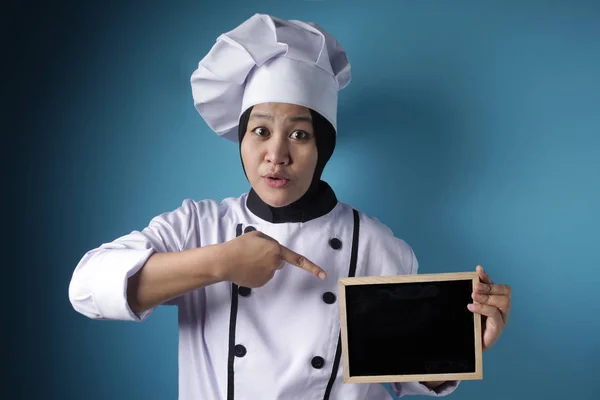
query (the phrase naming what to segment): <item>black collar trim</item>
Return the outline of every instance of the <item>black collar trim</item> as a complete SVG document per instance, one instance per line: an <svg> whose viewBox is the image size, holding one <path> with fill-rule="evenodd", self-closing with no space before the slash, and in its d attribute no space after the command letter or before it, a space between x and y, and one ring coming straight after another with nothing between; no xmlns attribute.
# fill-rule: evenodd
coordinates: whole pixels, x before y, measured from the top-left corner
<svg viewBox="0 0 600 400"><path fill-rule="evenodd" d="M261 219L271 223L285 223L306 222L320 217L332 211L338 203L337 197L331 187L325 181L320 181L317 192L313 195L306 195L293 204L284 207L276 208L270 206L263 201L252 188L249 193L246 204L249 210Z"/></svg>

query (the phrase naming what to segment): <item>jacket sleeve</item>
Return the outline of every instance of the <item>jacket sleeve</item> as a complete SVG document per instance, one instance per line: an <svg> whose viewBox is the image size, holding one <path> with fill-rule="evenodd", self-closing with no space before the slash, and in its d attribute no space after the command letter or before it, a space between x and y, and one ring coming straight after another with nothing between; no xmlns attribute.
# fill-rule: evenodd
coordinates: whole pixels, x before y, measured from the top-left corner
<svg viewBox="0 0 600 400"><path fill-rule="evenodd" d="M449 381L444 383L435 389L431 389L419 382L413 382L391 383L390 388L395 397L400 398L405 396L414 395L437 397L444 397L454 392L457 388L460 382L458 381Z"/></svg>
<svg viewBox="0 0 600 400"><path fill-rule="evenodd" d="M134 231L111 242L102 245L85 253L78 263L72 275L68 291L69 300L76 311L90 319L109 320L144 321L154 309L141 313L134 313L127 302L127 288L128 278L135 275L153 253L182 251L195 218L194 202L186 199L180 207L172 211L154 217L146 227L140 231ZM165 304L176 304L176 298Z"/></svg>

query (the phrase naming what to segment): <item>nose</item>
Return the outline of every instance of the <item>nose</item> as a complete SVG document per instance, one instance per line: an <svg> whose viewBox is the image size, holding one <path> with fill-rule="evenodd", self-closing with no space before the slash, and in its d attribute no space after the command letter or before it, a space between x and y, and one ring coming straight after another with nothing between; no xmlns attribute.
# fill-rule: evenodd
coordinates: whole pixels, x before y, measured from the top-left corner
<svg viewBox="0 0 600 400"><path fill-rule="evenodd" d="M267 153L266 155L266 159L269 163L276 164L281 164L285 165L289 164L290 160L290 155L289 150L288 143L284 136L285 135L273 135L273 137L269 140Z"/></svg>

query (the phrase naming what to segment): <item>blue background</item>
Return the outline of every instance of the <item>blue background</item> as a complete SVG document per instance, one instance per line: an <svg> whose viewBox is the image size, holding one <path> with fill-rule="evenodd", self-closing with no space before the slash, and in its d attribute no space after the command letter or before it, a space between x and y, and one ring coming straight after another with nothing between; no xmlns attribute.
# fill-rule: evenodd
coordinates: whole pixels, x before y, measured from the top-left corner
<svg viewBox="0 0 600 400"><path fill-rule="evenodd" d="M153 216L178 207L184 198L213 199L239 195L249 188L240 166L237 146L213 135L192 106L189 76L218 35L258 12L314 21L333 33L349 53L354 81L340 95L338 146L324 175L340 199L383 221L415 248L423 272L469 271L481 263L496 282L512 285L513 309L506 332L484 358L484 380L465 382L451 399L597 399L600 349L600 236L600 3L591 1L309 1L187 1L72 2L49 6L25 2L7 8L1 34L6 39L3 84L9 95L2 112L6 130L2 161L6 175L3 281L4 312L2 334L8 357L3 390L12 399L177 399L177 324L175 308L160 308L144 324L90 321L74 311L68 300L68 283L76 264L87 250L146 225Z"/></svg>

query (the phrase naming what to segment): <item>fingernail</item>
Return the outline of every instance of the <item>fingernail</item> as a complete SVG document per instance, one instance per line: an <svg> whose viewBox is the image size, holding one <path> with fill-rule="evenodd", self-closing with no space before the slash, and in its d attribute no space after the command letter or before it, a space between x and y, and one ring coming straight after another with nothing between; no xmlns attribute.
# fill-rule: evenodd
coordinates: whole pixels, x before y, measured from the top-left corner
<svg viewBox="0 0 600 400"><path fill-rule="evenodd" d="M472 304L468 304L468 306L467 306L470 311L473 311L474 309L474 305Z"/></svg>
<svg viewBox="0 0 600 400"><path fill-rule="evenodd" d="M326 278L326 274L324 272L320 272L318 275L320 279L321 278L323 280L327 279Z"/></svg>

